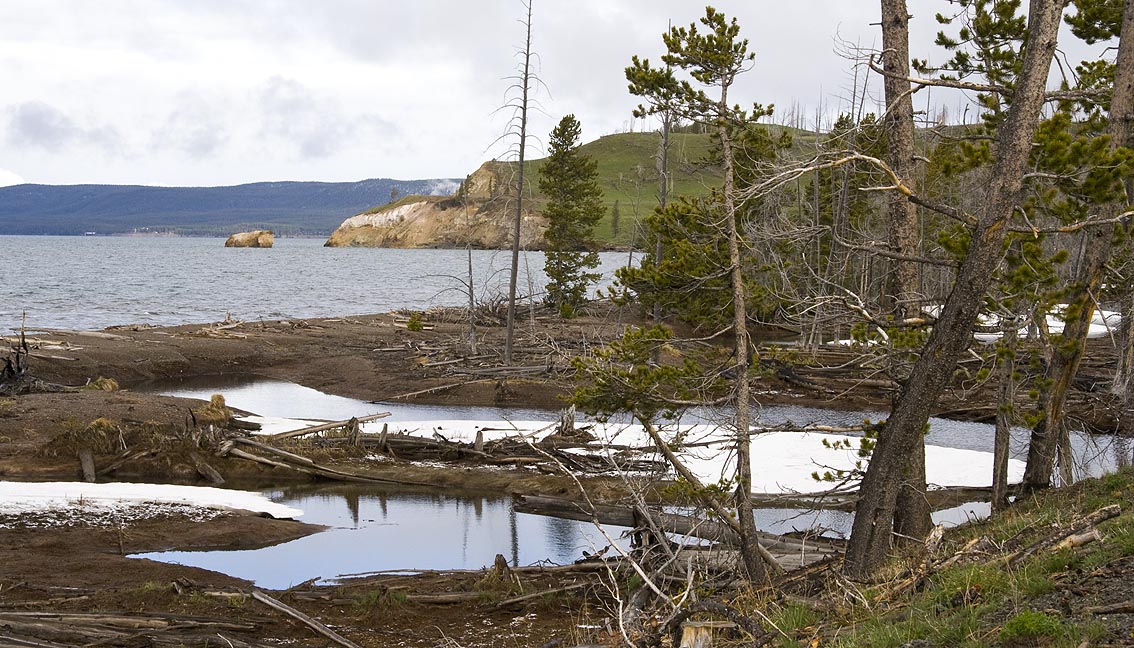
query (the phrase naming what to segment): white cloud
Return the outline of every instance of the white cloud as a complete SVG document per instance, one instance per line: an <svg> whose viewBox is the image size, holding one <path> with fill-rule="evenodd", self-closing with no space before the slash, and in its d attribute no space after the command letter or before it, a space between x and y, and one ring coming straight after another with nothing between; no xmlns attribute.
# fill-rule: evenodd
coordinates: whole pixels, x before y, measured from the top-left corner
<svg viewBox="0 0 1134 648"><path fill-rule="evenodd" d="M0 168L0 186L8 186L22 184L26 182L24 178L17 174L6 169Z"/></svg>
<svg viewBox="0 0 1134 648"><path fill-rule="evenodd" d="M498 113L523 35L520 2L325 0L317 3L306 0L106 0L96 3L69 0L6 0L0 4L0 70L5 71L0 120L3 163L41 181L55 183L96 182L173 184L230 184L257 180L464 177L486 158L503 155L507 143L492 145L505 129L506 114ZM682 26L700 18L702 6L676 0L581 0L535 4L533 39L539 73L549 92L539 91L529 132L543 139L563 114L575 113L589 139L632 127L630 112L639 101L627 94L623 70L635 53L657 61L662 51L661 34L670 22ZM785 3L720 0L714 6L737 19L756 56L755 68L740 79L732 94L737 103L775 103L781 116L795 103L810 122L819 106L831 114L847 104L853 65L833 52L835 36L870 47L878 41L878 3L819 0ZM914 56L944 58L930 45L937 27L930 8L913 3ZM935 90L933 100L956 106Z"/></svg>

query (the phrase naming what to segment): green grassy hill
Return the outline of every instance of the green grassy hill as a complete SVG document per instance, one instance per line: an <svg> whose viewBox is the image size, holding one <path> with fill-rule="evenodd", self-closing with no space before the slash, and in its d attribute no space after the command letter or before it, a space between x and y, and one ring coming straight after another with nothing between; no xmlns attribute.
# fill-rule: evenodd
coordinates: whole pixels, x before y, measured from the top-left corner
<svg viewBox="0 0 1134 648"><path fill-rule="evenodd" d="M607 245L629 245L636 242L637 222L651 212L658 203L659 179L656 162L660 144L660 135L656 133L623 133L605 136L581 146L579 151L590 156L598 162L599 184L603 191L607 213L596 229L597 238ZM706 162L710 147L709 135L676 133L670 136L669 164L671 179L670 195L704 195L710 186L719 186L721 179L720 169ZM525 175L538 199L538 171L543 162L539 159L525 162ZM618 232L613 231L612 212L616 200L619 208Z"/></svg>
<svg viewBox="0 0 1134 648"><path fill-rule="evenodd" d="M594 159L598 166L598 180L607 212L596 230L596 238L605 246L641 245L642 241L638 225L657 205L660 179L657 167L657 157L660 145L660 134L656 132L607 135L581 146L580 151ZM669 167L670 173L670 196L701 196L722 184L722 174L719 167L708 162L711 145L710 135L696 133L673 133L670 137ZM525 185L534 198L534 209L538 210L543 199L538 190L539 169L543 163L543 159L525 161L524 171ZM791 129L794 148L813 146L814 133ZM398 200L372 208L363 213L376 213L409 201L421 200L419 196L403 196ZM619 221L616 229L612 216L616 202L619 210ZM786 127L768 126L776 137Z"/></svg>
<svg viewBox="0 0 1134 648"><path fill-rule="evenodd" d="M659 132L609 134L581 146L580 151L598 162L599 183L603 190L607 213L596 232L598 240L608 245L629 245L641 242L636 223L653 210L657 203L659 188L659 175L656 167L660 141ZM701 196L722 183L721 169L707 162L711 145L710 135L694 133L673 133L670 137L669 167L671 179L670 196ZM525 179L531 178L531 188L535 191L541 159L525 163ZM814 140L814 133L790 129L792 133L794 146L798 147ZM611 214L617 200L620 214L618 232L614 231ZM776 136L786 127L768 126Z"/></svg>

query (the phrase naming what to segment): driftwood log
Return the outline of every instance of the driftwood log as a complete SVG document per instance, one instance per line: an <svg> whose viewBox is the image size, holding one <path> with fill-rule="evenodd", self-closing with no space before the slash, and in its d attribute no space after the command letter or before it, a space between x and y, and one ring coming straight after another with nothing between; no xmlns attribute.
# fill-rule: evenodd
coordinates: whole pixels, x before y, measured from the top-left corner
<svg viewBox="0 0 1134 648"><path fill-rule="evenodd" d="M391 416L390 411L362 417L356 417L343 421L326 423L272 435L268 438L272 440L279 440L304 436L320 432L343 428L347 428L353 424L355 425L376 420Z"/></svg>
<svg viewBox="0 0 1134 648"><path fill-rule="evenodd" d="M644 511L628 506L596 504L592 507L566 498L527 495L516 497L513 507L515 511L583 521L594 521L600 524L628 527L635 529L646 528L645 515L649 515L654 525L667 533L718 542L727 547L737 545L735 534L728 526L712 520L649 509ZM839 554L841 550L838 543L823 539L804 539L759 532L760 543L778 563L789 569L798 568ZM689 558L700 557L724 565L730 561L733 553L716 550L711 557L708 552L690 551Z"/></svg>
<svg viewBox="0 0 1134 648"><path fill-rule="evenodd" d="M305 614L258 590L253 590L251 596L256 600L303 623L319 634L346 648L360 648L358 645L336 633L325 625Z"/></svg>
<svg viewBox="0 0 1134 648"><path fill-rule="evenodd" d="M15 395L21 393L27 388L31 378L28 373L29 351L26 338L22 329L18 341L14 343L0 370L0 395Z"/></svg>

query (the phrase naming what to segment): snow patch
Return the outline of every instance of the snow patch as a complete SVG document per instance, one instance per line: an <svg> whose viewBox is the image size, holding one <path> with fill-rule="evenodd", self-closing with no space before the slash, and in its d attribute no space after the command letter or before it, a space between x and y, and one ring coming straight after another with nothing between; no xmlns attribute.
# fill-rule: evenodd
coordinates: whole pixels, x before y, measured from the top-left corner
<svg viewBox="0 0 1134 648"><path fill-rule="evenodd" d="M752 436L753 491L757 493L813 493L828 490L832 484L814 479L811 474L854 470L858 461L859 437L813 432L774 431ZM528 438L534 443L554 433L556 424L543 421L484 421L444 420L401 422L385 419L362 426L365 432L378 432L384 423L391 432L426 438L442 437L452 442L473 443L479 430L485 442L508 438ZM680 438L685 445L677 454L703 483L713 484L734 478L735 455L732 449L733 432L727 427L699 424L695 425L665 425L658 428L664 439ZM926 445L927 481L932 487L991 485L992 454L987 452ZM635 447L643 458L661 460L643 426L634 424L593 424L584 424L596 440L572 452L602 456L605 452L604 445L613 444ZM1022 480L1025 463L1018 460L1009 460L1009 481Z"/></svg>
<svg viewBox="0 0 1134 648"><path fill-rule="evenodd" d="M109 511L142 504L171 504L223 510L243 510L268 514L276 518L296 518L303 514L301 510L272 502L259 493L208 487L137 483L32 482L0 481L0 514L10 515L80 508L91 511Z"/></svg>

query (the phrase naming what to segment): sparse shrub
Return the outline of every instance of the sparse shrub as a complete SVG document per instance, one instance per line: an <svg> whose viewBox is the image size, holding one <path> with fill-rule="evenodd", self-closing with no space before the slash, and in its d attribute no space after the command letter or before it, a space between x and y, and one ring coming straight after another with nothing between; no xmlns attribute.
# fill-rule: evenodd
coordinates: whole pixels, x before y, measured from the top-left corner
<svg viewBox="0 0 1134 648"><path fill-rule="evenodd" d="M88 391L102 391L111 392L118 391L120 387L116 379L103 377L100 377L90 380L84 385L80 389Z"/></svg>
<svg viewBox="0 0 1134 648"><path fill-rule="evenodd" d="M413 312L406 323L406 327L409 331L418 332L424 330L424 324L418 312Z"/></svg>
<svg viewBox="0 0 1134 648"><path fill-rule="evenodd" d="M1001 642L1007 646L1043 646L1064 637L1069 629L1058 619L1043 612L1026 610L1007 621L1002 628L1000 634Z"/></svg>
<svg viewBox="0 0 1134 648"><path fill-rule="evenodd" d="M398 589L389 589L385 587L379 587L365 593L360 597L354 599L354 606L361 608L376 608L380 609L405 604L409 600L408 595L405 591Z"/></svg>
<svg viewBox="0 0 1134 648"><path fill-rule="evenodd" d="M232 410L227 407L223 395L219 394L213 394L208 404L193 411L199 424L205 425L210 424L221 426L225 425L233 416Z"/></svg>

